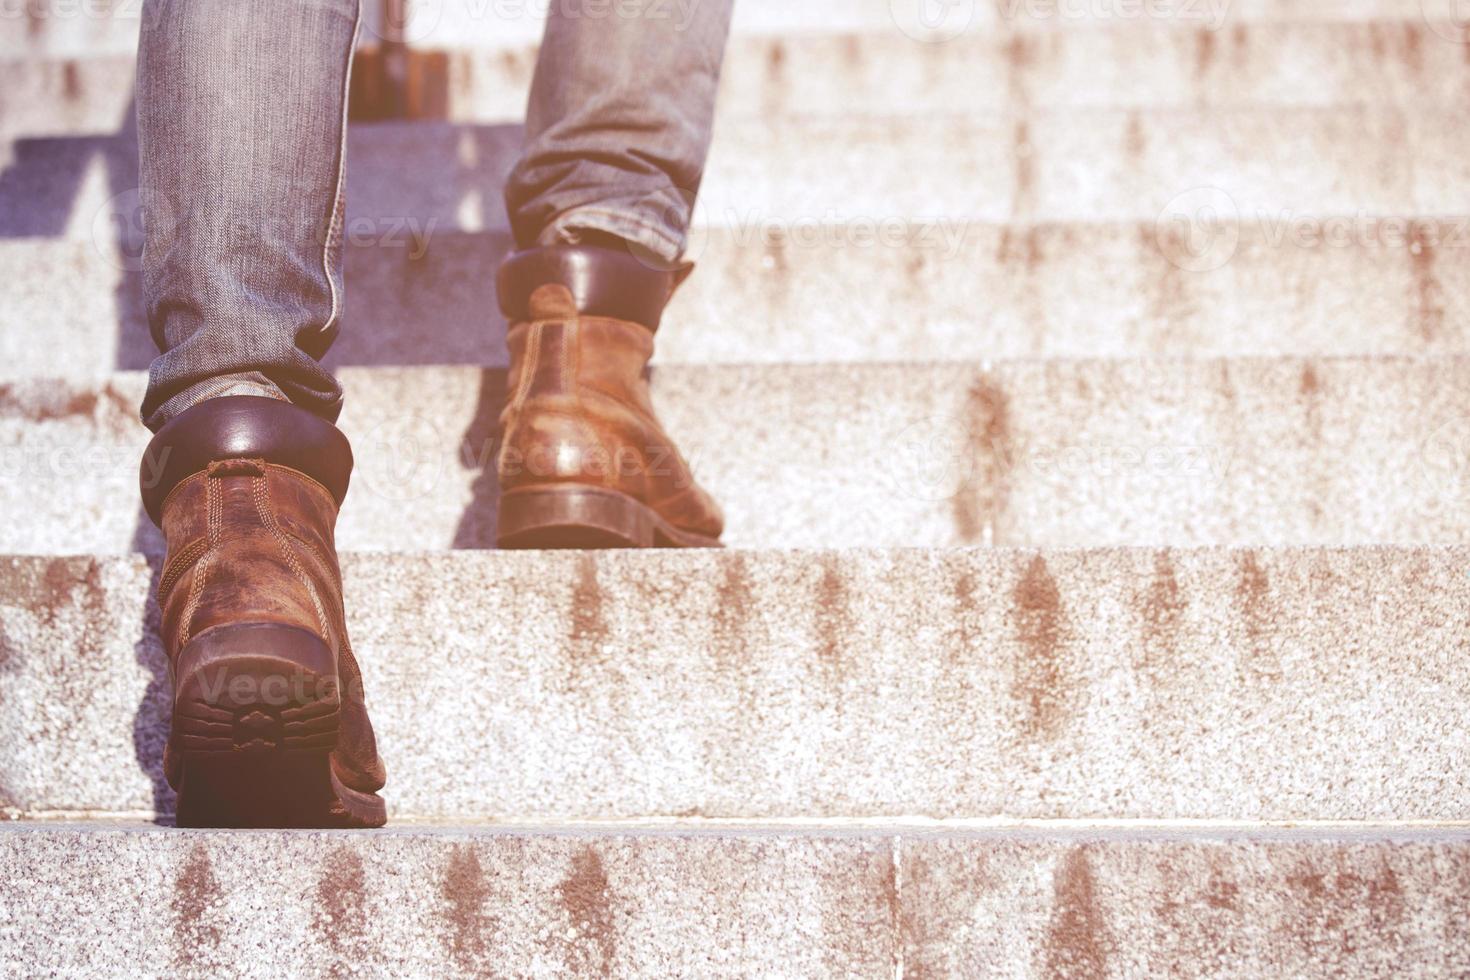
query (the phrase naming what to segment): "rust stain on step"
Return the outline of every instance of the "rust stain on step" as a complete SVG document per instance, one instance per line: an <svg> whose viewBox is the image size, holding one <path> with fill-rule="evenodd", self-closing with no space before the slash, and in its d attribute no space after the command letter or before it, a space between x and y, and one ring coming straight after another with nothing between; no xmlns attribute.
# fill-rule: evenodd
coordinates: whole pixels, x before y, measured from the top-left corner
<svg viewBox="0 0 1470 980"><path fill-rule="evenodd" d="M1418 75L1423 71L1423 63L1420 32L1417 23L1404 23L1401 28L1403 33L1404 60L1413 74Z"/></svg>
<svg viewBox="0 0 1470 980"><path fill-rule="evenodd" d="M791 273L787 250L788 240L784 230L777 228L772 228L764 237L764 254L770 261L770 278L779 283L785 282Z"/></svg>
<svg viewBox="0 0 1470 980"><path fill-rule="evenodd" d="M60 399L52 398L52 392L42 393L41 389L30 387L25 388L9 383L0 385L0 415L17 417L30 422L43 422L96 416L102 408L110 423L117 424L120 416L131 424L136 424L135 406L109 383L103 385L101 389L76 391Z"/></svg>
<svg viewBox="0 0 1470 980"><path fill-rule="evenodd" d="M1129 161L1136 164L1142 159L1147 150L1147 140L1139 116L1136 112L1128 112L1124 141L1124 149L1126 157Z"/></svg>
<svg viewBox="0 0 1470 980"><path fill-rule="evenodd" d="M171 904L174 917L173 941L175 961L182 967L196 967L201 963L213 963L222 937L213 907L221 902L222 892L205 845L197 842L175 876Z"/></svg>
<svg viewBox="0 0 1470 980"><path fill-rule="evenodd" d="M1003 56L1006 61L1009 98L1013 105L1021 108L1030 104L1030 98L1027 80L1028 69L1035 63L1034 42L1021 33L1012 33L1003 46Z"/></svg>
<svg viewBox="0 0 1470 980"><path fill-rule="evenodd" d="M1274 666L1270 647L1277 616L1268 573L1260 564L1255 551L1246 549L1238 558L1236 597L1242 613L1248 647L1244 657L1245 665L1251 673L1270 676L1278 672Z"/></svg>
<svg viewBox="0 0 1470 980"><path fill-rule="evenodd" d="M838 557L829 553L820 558L821 574L814 591L813 600L818 656L825 669L838 671L842 668L844 651L852 632L852 624L847 591Z"/></svg>
<svg viewBox="0 0 1470 980"><path fill-rule="evenodd" d="M448 930L448 950L453 961L465 970L474 971L484 968L492 946L486 934L493 932L495 925L493 918L487 914L484 907L490 895L490 889L476 851L472 844L460 844L451 853L440 883L440 894L445 904L443 914Z"/></svg>
<svg viewBox="0 0 1470 980"><path fill-rule="evenodd" d="M1304 398L1310 398L1318 393L1321 388L1320 380L1313 365L1308 364L1303 367L1300 378L1299 391Z"/></svg>
<svg viewBox="0 0 1470 980"><path fill-rule="evenodd" d="M1086 845L1071 849L1061 860L1053 875L1053 906L1045 942L1045 975L1060 980L1099 980L1107 975L1108 957L1111 943L1108 926L1098 900L1095 877Z"/></svg>
<svg viewBox="0 0 1470 980"><path fill-rule="evenodd" d="M1195 305L1189 296L1196 277L1178 264L1178 260L1190 254L1188 232L1172 223L1166 222L1151 226L1141 225L1136 229L1140 268L1158 266L1158 275L1143 277L1143 285L1147 294L1149 314L1160 324L1154 347L1164 352L1176 346L1180 329L1195 312ZM1160 257L1164 260L1161 267L1157 261Z"/></svg>
<svg viewBox="0 0 1470 980"><path fill-rule="evenodd" d="M1437 340L1444 326L1445 312L1441 288L1435 271L1436 253L1435 243L1429 238L1428 231L1422 223L1416 223L1412 231L1409 253L1414 293L1412 305L1415 331L1427 344Z"/></svg>
<svg viewBox="0 0 1470 980"><path fill-rule="evenodd" d="M1205 898L1207 905L1214 909L1231 912L1239 912L1239 886L1234 882L1222 876L1217 868L1212 874L1207 887Z"/></svg>
<svg viewBox="0 0 1470 980"><path fill-rule="evenodd" d="M1233 72L1243 72L1248 71L1251 64L1251 44L1252 36L1249 30L1242 24L1237 24L1231 31L1228 38L1230 67Z"/></svg>
<svg viewBox="0 0 1470 980"><path fill-rule="evenodd" d="M1033 557L1014 590L1012 598L1016 633L1022 647L1021 656L1013 671L1011 695L1021 707L1021 729L1028 737L1054 737L1066 721L1073 684L1063 671L1063 644L1064 618L1058 586L1043 557Z"/></svg>
<svg viewBox="0 0 1470 980"><path fill-rule="evenodd" d="M780 40L771 40L766 60L767 74L770 81L774 83L782 83L784 79L784 72L786 60L786 53L784 45Z"/></svg>
<svg viewBox="0 0 1470 980"><path fill-rule="evenodd" d="M1031 142L1028 122L1023 120L1016 123L1013 130L1012 147L1015 171L1012 206L1012 217L1023 217L1031 212L1035 180L1034 147Z"/></svg>
<svg viewBox="0 0 1470 980"><path fill-rule="evenodd" d="M1306 420L1309 445L1314 448L1321 447L1323 440L1322 400L1321 395L1323 384L1314 365L1308 363L1302 369L1298 387L1299 397ZM1326 492L1324 487L1321 492Z"/></svg>
<svg viewBox="0 0 1470 980"><path fill-rule="evenodd" d="M1156 682L1164 679L1178 648L1178 636L1186 603L1181 593L1171 553L1165 549L1155 553L1153 574L1147 589L1141 598L1139 607L1145 630L1146 662L1140 665Z"/></svg>
<svg viewBox="0 0 1470 980"><path fill-rule="evenodd" d="M715 637L714 651L717 659L723 666L737 666L743 658L745 651L744 634L750 612L755 608L754 588L746 557L741 552L727 551L719 554L720 578L717 594L717 603L714 613Z"/></svg>
<svg viewBox="0 0 1470 980"><path fill-rule="evenodd" d="M365 872L360 854L350 846L342 845L333 849L324 860L324 870L316 890L316 901L313 911L313 928L333 954L329 972L334 977L351 975L354 971L354 963L362 958L366 945L367 933Z"/></svg>
<svg viewBox="0 0 1470 980"><path fill-rule="evenodd" d="M69 102L79 102L83 94L80 76L79 67L76 61L68 59L63 65L62 71L63 91L63 98Z"/></svg>
<svg viewBox="0 0 1470 980"><path fill-rule="evenodd" d="M1289 927L1299 943L1312 946L1334 941L1346 956L1357 954L1360 943L1370 946L1381 944L1384 936L1394 935L1405 916L1407 908L1400 879L1386 858L1380 859L1379 869L1371 875L1360 874L1350 862L1351 858L1341 853L1332 856L1309 852L1286 878L1286 884L1294 899L1295 914Z"/></svg>
<svg viewBox="0 0 1470 980"><path fill-rule="evenodd" d="M1194 69L1197 78L1202 78L1210 69L1215 58L1216 50L1216 43L1215 32L1207 28L1201 28L1196 35Z"/></svg>
<svg viewBox="0 0 1470 980"><path fill-rule="evenodd" d="M611 890L600 853L593 846L583 846L573 857L568 873L558 886L559 899L576 933L567 950L566 966L571 974L581 976L610 976L617 949L617 937Z"/></svg>
<svg viewBox="0 0 1470 980"><path fill-rule="evenodd" d="M1039 228L1032 224L1021 229L1008 225L1002 229L999 239L997 251L997 262L1009 268L1019 267L1028 274L1033 274L1045 259L1041 246L1041 233Z"/></svg>
<svg viewBox="0 0 1470 980"><path fill-rule="evenodd" d="M1375 23L1368 26L1371 53L1374 61L1378 63L1383 63L1388 55L1383 25Z"/></svg>
<svg viewBox="0 0 1470 980"><path fill-rule="evenodd" d="M1012 454L1009 401L1004 391L987 376L980 376L968 389L965 406L966 432L965 458L954 462L963 468L965 476L951 500L952 516L959 541L968 544L980 543L987 523L995 526L997 542L1000 537L1000 523L1008 504L1010 489L1010 461Z"/></svg>
<svg viewBox="0 0 1470 980"><path fill-rule="evenodd" d="M570 612L570 651L575 661L599 660L610 633L605 617L602 588L599 581L595 554L585 552L577 557L576 580L573 590Z"/></svg>
<svg viewBox="0 0 1470 980"><path fill-rule="evenodd" d="M958 634L958 641L955 659L961 662L969 661L971 655L976 652L977 638L972 622L976 606L976 578L973 570L965 566L954 576L952 582L952 593L954 600L954 609L953 618Z"/></svg>

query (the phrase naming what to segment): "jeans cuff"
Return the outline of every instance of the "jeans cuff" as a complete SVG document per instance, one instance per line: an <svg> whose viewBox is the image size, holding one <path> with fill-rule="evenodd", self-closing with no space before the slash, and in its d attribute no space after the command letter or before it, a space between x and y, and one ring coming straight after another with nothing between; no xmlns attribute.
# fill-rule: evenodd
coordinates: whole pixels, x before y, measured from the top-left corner
<svg viewBox="0 0 1470 980"><path fill-rule="evenodd" d="M284 392L261 374L235 375L213 378L195 385L172 397L143 420L150 430L156 432L175 417L195 406L212 398L245 395L267 397L285 401L291 400Z"/></svg>
<svg viewBox="0 0 1470 980"><path fill-rule="evenodd" d="M684 248L683 236L674 234L664 225L652 223L642 216L593 207L583 207L565 212L543 230L538 239L538 245L580 244L581 233L592 231L613 235L635 246L634 254L642 260L671 269L678 268Z"/></svg>

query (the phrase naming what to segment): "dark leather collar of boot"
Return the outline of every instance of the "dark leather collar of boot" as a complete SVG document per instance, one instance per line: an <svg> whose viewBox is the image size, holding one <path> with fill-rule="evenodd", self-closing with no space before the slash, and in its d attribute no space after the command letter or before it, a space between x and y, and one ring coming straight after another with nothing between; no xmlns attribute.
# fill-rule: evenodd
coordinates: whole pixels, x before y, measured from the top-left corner
<svg viewBox="0 0 1470 980"><path fill-rule="evenodd" d="M257 458L301 472L322 484L341 505L348 488L353 459L348 439L335 425L289 402L264 397L243 395L214 398L195 405L166 424L151 440L140 467L140 487L146 512L156 525L160 524L162 503L179 482L222 459Z"/></svg>
<svg viewBox="0 0 1470 980"><path fill-rule="evenodd" d="M558 245L531 249L511 254L501 265L496 282L501 311L512 324L529 319L530 297L541 286L555 284L567 287L579 314L632 321L656 332L664 308L681 276L678 271L661 270L644 263L629 251L586 245Z"/></svg>

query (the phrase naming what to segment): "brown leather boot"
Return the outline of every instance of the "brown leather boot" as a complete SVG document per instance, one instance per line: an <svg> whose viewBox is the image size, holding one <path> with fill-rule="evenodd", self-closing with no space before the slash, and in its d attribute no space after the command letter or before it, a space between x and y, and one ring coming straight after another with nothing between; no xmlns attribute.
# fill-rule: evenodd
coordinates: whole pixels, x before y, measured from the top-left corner
<svg viewBox="0 0 1470 980"><path fill-rule="evenodd" d="M162 637L173 681L173 721L165 755L165 774L176 791L179 826L281 827L376 827L386 822L385 804L377 794L386 779L364 703L361 676L347 636L334 538L336 514L347 489L353 458L346 438L335 426L288 402L237 395L204 401L166 424L149 444L141 489L147 514L164 532L168 552L158 585Z"/></svg>
<svg viewBox="0 0 1470 980"><path fill-rule="evenodd" d="M505 260L497 283L502 310L511 324L508 335L511 364L497 467L501 491L497 542L504 548L718 547L724 517L713 499L695 483L688 466L654 416L646 373L660 316L677 282L676 273L654 270L624 251L588 246L555 246L522 251Z"/></svg>

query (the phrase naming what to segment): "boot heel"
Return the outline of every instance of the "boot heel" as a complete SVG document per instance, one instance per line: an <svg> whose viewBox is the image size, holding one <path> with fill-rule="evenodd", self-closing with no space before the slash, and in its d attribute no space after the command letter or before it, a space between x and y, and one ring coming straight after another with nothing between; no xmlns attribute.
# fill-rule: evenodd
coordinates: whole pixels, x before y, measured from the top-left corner
<svg viewBox="0 0 1470 980"><path fill-rule="evenodd" d="M657 519L650 509L627 495L602 488L568 485L510 490L501 497L498 516L497 542L501 549L580 549L644 548L655 546Z"/></svg>
<svg viewBox="0 0 1470 980"><path fill-rule="evenodd" d="M307 827L362 826L364 821L351 819L331 767L331 754L339 739L341 699L335 659L322 639L301 628L274 624L244 624L214 629L191 640L178 656L171 748L181 763L177 808L177 824L188 827Z"/></svg>

